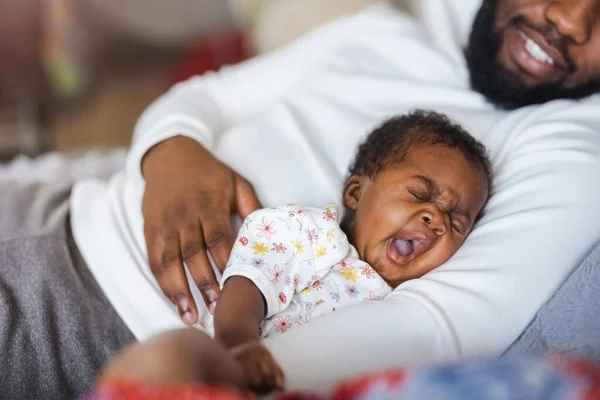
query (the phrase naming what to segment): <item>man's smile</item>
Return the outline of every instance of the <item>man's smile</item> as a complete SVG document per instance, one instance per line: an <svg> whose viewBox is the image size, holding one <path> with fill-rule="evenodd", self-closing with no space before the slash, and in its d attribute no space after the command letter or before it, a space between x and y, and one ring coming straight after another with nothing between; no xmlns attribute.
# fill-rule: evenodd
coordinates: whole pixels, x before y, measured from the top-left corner
<svg viewBox="0 0 600 400"><path fill-rule="evenodd" d="M544 36L537 31L525 25L511 25L506 29L504 38L511 60L515 63L516 72L521 71L526 74L526 79L530 85L562 81L567 77L572 69L561 51L555 46L549 43Z"/></svg>

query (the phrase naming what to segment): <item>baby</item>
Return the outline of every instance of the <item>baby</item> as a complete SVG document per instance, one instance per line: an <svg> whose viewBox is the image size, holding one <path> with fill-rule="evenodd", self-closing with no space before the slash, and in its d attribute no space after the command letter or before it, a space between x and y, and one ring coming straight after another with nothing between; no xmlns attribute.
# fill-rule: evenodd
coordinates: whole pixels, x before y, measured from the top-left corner
<svg viewBox="0 0 600 400"><path fill-rule="evenodd" d="M444 116L434 112L416 111L408 115L389 119L371 133L358 150L343 189L343 210L332 204L323 209L290 205L255 211L244 221L222 278L222 291L213 316L215 339L234 352L244 371L247 384L259 393L283 387L283 373L259 340L270 335L283 333L314 318L353 304L382 299L401 283L421 276L447 261L465 241L489 196L491 179L490 166L484 146ZM214 329L209 317L200 323L205 329Z"/></svg>

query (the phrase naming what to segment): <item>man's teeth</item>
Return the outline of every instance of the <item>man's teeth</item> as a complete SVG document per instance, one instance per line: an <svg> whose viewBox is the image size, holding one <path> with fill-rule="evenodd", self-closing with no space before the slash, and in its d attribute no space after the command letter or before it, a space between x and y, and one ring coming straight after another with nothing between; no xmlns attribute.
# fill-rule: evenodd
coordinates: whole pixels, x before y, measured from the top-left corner
<svg viewBox="0 0 600 400"><path fill-rule="evenodd" d="M535 42L522 32L520 33L525 42L525 47L528 53L535 59L541 62L544 62L548 64L553 65L554 64L554 60Z"/></svg>

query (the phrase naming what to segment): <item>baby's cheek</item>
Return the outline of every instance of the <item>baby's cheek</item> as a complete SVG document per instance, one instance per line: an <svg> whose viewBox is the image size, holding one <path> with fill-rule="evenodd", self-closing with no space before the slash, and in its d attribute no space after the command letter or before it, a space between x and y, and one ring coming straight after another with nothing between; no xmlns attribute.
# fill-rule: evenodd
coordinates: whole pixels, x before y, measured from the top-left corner
<svg viewBox="0 0 600 400"><path fill-rule="evenodd" d="M414 279L419 278L431 271L441 264L438 261L439 257L436 255L435 257L433 256L428 257L427 260L423 260L420 264L418 268L413 271L413 276L410 277L410 279Z"/></svg>
<svg viewBox="0 0 600 400"><path fill-rule="evenodd" d="M437 268L443 264L451 258L455 253L458 246L453 242L454 241L449 240L436 244L435 248L431 249L428 253L423 254L424 258L417 273L420 275L415 277L416 278L422 276L427 273Z"/></svg>
<svg viewBox="0 0 600 400"><path fill-rule="evenodd" d="M462 242L458 242L455 240L450 238L446 238L448 239L444 241L440 244L439 254L436 261L436 265L431 268L434 269L440 266L449 260L456 252L460 246Z"/></svg>

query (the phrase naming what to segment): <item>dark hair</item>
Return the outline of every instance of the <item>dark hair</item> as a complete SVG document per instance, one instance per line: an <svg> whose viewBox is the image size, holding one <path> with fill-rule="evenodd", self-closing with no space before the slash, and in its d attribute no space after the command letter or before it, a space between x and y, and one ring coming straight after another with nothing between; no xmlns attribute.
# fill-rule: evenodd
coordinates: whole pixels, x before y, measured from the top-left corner
<svg viewBox="0 0 600 400"><path fill-rule="evenodd" d="M388 119L373 131L359 147L354 160L349 169L350 175L367 176L373 179L385 167L390 164L403 162L409 149L415 146L424 146L443 145L459 150L468 162L485 176L488 182L488 190L491 183L491 166L485 146L473 137L459 125L451 121L447 116L433 111L421 110L414 110L408 114Z"/></svg>

